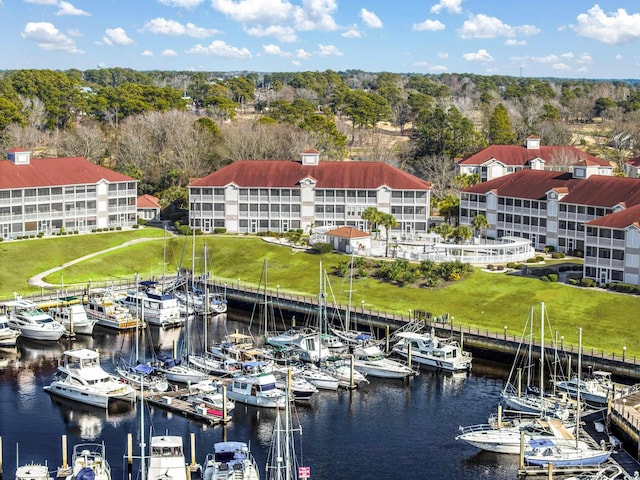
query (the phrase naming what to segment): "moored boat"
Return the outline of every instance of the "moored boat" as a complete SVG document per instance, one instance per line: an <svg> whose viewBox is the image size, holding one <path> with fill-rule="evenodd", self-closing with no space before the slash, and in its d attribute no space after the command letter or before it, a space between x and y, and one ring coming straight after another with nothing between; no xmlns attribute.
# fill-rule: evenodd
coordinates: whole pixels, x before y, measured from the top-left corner
<svg viewBox="0 0 640 480"><path fill-rule="evenodd" d="M364 374L371 377L390 378L403 378L418 373L405 364L387 357L377 346L373 345L354 348L354 354L355 368Z"/></svg>
<svg viewBox="0 0 640 480"><path fill-rule="evenodd" d="M226 441L214 443L214 452L207 455L203 467L204 469L203 480L260 480L260 471L257 463L250 451L247 443L236 441Z"/></svg>
<svg viewBox="0 0 640 480"><path fill-rule="evenodd" d="M45 341L58 341L65 333L65 327L59 323L37 306L34 302L22 299L18 299L4 303L7 314L8 324L10 327L20 331L23 338Z"/></svg>
<svg viewBox="0 0 640 480"><path fill-rule="evenodd" d="M272 371L264 371L265 362L245 362L242 367L242 373L234 377L227 391L228 397L238 402L260 407L273 408L284 408L289 398L283 390L277 388L276 383L276 379Z"/></svg>
<svg viewBox="0 0 640 480"><path fill-rule="evenodd" d="M392 348L393 352L405 359L409 359L409 351L411 348L411 364L416 364L451 371L459 371L471 369L472 361L472 357L470 353L462 350L457 341L450 339L443 339L435 336L433 329L431 333L413 332L405 331L396 333L394 336L397 341Z"/></svg>
<svg viewBox="0 0 640 480"><path fill-rule="evenodd" d="M118 303L114 295L110 294L108 291L103 294L98 294L90 295L86 307L87 316L96 320L97 325L118 330L130 330L143 327L144 325L142 321L130 313L129 309Z"/></svg>
<svg viewBox="0 0 640 480"><path fill-rule="evenodd" d="M148 281L140 282L140 288L136 290L131 290L117 300L123 305L126 306L133 315L144 319L145 323L158 326L165 328L171 327L175 327L183 325L185 320L181 316L179 301L178 297L172 292L161 292L154 288L156 282Z"/></svg>
<svg viewBox="0 0 640 480"><path fill-rule="evenodd" d="M69 334L74 334L91 335L97 320L94 318L89 318L84 307L80 299L73 297L60 298L57 303L49 308L48 312L55 320L63 325Z"/></svg>
<svg viewBox="0 0 640 480"><path fill-rule="evenodd" d="M103 408L108 408L110 403L119 400L134 402L136 397L135 391L132 387L106 372L100 365L98 352L87 349L65 350L63 364L58 367L58 371L50 385L43 387L46 392L76 401Z"/></svg>
<svg viewBox="0 0 640 480"><path fill-rule="evenodd" d="M0 305L0 348L10 347L14 347L17 343L17 339L22 333L18 330L10 327L5 313L4 312L4 306Z"/></svg>
<svg viewBox="0 0 640 480"><path fill-rule="evenodd" d="M178 436L162 435L164 436L152 436L150 444L150 452L148 469L146 475L146 480L188 480L187 466L183 449L183 442L182 437Z"/></svg>
<svg viewBox="0 0 640 480"><path fill-rule="evenodd" d="M66 468L59 468L57 474L57 478L66 478L66 480L111 480L111 469L106 457L105 446L103 443L82 443L74 446L71 464Z"/></svg>

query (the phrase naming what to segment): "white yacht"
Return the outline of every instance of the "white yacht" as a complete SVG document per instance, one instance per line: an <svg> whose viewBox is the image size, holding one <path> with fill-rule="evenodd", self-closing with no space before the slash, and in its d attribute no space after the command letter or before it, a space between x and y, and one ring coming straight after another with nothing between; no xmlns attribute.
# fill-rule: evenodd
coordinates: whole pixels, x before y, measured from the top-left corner
<svg viewBox="0 0 640 480"><path fill-rule="evenodd" d="M292 349L298 354L301 360L308 362L315 362L322 361L329 357L330 351L328 347L322 343L320 331L307 327L292 327L284 332L267 332L265 335L265 342L274 347Z"/></svg>
<svg viewBox="0 0 640 480"><path fill-rule="evenodd" d="M18 330L10 327L7 318L6 314L4 312L4 305L0 305L0 348L7 347L14 347L17 343L17 339L22 333Z"/></svg>
<svg viewBox="0 0 640 480"><path fill-rule="evenodd" d="M17 299L5 303L8 321L9 326L20 331L23 337L34 340L57 341L65 334L65 327L59 323L37 306L34 302L22 299Z"/></svg>
<svg viewBox="0 0 640 480"><path fill-rule="evenodd" d="M111 402L118 400L134 402L136 397L135 390L129 385L120 381L115 377L106 372L100 365L98 352L89 349L65 350L63 365L58 367L58 373L50 385L43 387L45 391L59 396L98 407L107 408Z"/></svg>
<svg viewBox="0 0 640 480"><path fill-rule="evenodd" d="M372 345L368 346L356 347L354 351L355 369L370 377L391 378L404 378L417 373L407 365L398 361L388 358L377 346Z"/></svg>
<svg viewBox="0 0 640 480"><path fill-rule="evenodd" d="M86 307L86 311L89 318L95 319L98 325L119 330L131 330L139 327L143 327L144 323L130 313L129 309L118 303L113 295L109 293L90 295Z"/></svg>
<svg viewBox="0 0 640 480"><path fill-rule="evenodd" d="M63 325L68 333L73 334L92 335L97 320L94 318L89 318L84 307L80 299L67 297L60 299L58 303L48 309L48 312L55 320Z"/></svg>
<svg viewBox="0 0 640 480"><path fill-rule="evenodd" d="M340 379L329 373L320 369L314 364L308 364L299 374L301 377L319 389L324 390L332 390L334 391L338 389L340 385Z"/></svg>
<svg viewBox="0 0 640 480"><path fill-rule="evenodd" d="M72 457L72 461L68 468L62 468L58 469L57 478L66 478L66 480L111 480L111 469L106 457L104 444L96 443L84 443L75 445Z"/></svg>
<svg viewBox="0 0 640 480"><path fill-rule="evenodd" d="M273 408L284 408L288 399L287 394L276 386L276 379L273 372L264 370L265 362L245 362L242 366L242 373L234 377L232 382L228 388L227 393L228 397L238 402L260 407Z"/></svg>
<svg viewBox="0 0 640 480"><path fill-rule="evenodd" d="M442 339L435 336L433 332L429 333L411 332L406 331L395 334L395 338L399 341L393 346L392 351L403 358L408 359L409 347L411 347L411 364L415 363L419 365L432 367L449 371L470 370L472 363L472 357L470 353L463 351L457 341Z"/></svg>
<svg viewBox="0 0 640 480"><path fill-rule="evenodd" d="M369 383L364 374L355 368L355 360L353 366L351 363L351 359L343 356L331 356L321 365L320 369L325 372L337 378L341 387L355 389L359 384Z"/></svg>
<svg viewBox="0 0 640 480"><path fill-rule="evenodd" d="M171 382L180 383L184 384L201 382L207 379L207 374L199 370L190 367L187 361L184 365L181 359L178 359L166 354L161 353L156 356L157 362L153 365L158 371L163 373L166 379Z"/></svg>
<svg viewBox="0 0 640 480"><path fill-rule="evenodd" d="M174 436L164 435L151 437L149 464L146 476L147 480L188 480L187 466L183 448L182 436Z"/></svg>
<svg viewBox="0 0 640 480"><path fill-rule="evenodd" d="M143 318L146 323L166 328L184 325L185 320L181 316L179 301L177 296L173 293L161 292L152 288L155 282L141 282L141 288L137 290L129 290L125 296L121 297L118 301L125 306L129 308L130 312L136 317Z"/></svg>
<svg viewBox="0 0 640 480"><path fill-rule="evenodd" d="M214 443L214 452L207 455L203 466L204 470L203 480L261 480L258 464L251 453L247 444L243 442L231 441Z"/></svg>

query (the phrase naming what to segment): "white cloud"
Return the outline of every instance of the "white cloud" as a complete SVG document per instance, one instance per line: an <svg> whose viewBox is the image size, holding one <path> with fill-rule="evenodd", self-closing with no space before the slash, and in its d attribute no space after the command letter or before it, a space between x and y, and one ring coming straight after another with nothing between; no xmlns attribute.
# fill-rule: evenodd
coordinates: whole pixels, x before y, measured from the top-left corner
<svg viewBox="0 0 640 480"><path fill-rule="evenodd" d="M577 68L577 72L581 73L585 73L589 71L587 67L585 66L583 66L578 69Z"/></svg>
<svg viewBox="0 0 640 480"><path fill-rule="evenodd" d="M622 55L618 54L614 57L617 60L621 60L623 58Z"/></svg>
<svg viewBox="0 0 640 480"><path fill-rule="evenodd" d="M430 10L433 13L440 13L440 11L445 10L450 13L454 13L458 14L463 12L461 6L462 0L440 0L437 4L433 5Z"/></svg>
<svg viewBox="0 0 640 480"><path fill-rule="evenodd" d="M584 52L577 58L576 63L581 64L592 64L593 60L590 54L585 52Z"/></svg>
<svg viewBox="0 0 640 480"><path fill-rule="evenodd" d="M491 62L495 59L484 49L479 49L477 52L467 53L462 56L465 60L475 62Z"/></svg>
<svg viewBox="0 0 640 480"><path fill-rule="evenodd" d="M289 53L282 50L278 45L273 44L269 44L267 45L263 45L262 47L265 54L271 55L282 56L286 57L290 55Z"/></svg>
<svg viewBox="0 0 640 480"><path fill-rule="evenodd" d="M506 46L525 46L527 45L527 41L526 40L508 39L507 39L504 44Z"/></svg>
<svg viewBox="0 0 640 480"><path fill-rule="evenodd" d="M134 42L132 38L128 37L124 29L120 27L109 29L105 30L105 36L103 36L101 44L102 43L110 46L121 45L121 46L133 44Z"/></svg>
<svg viewBox="0 0 640 480"><path fill-rule="evenodd" d="M445 25L441 22L437 20L432 20L428 19L421 23L415 23L411 26L413 30L422 31L436 31L445 29Z"/></svg>
<svg viewBox="0 0 640 480"><path fill-rule="evenodd" d="M465 39L482 38L493 38L501 36L510 37L514 37L518 35L534 35L540 32L538 28L532 25L511 26L502 22L501 20L495 17L491 17L484 14L478 14L469 18L458 31L461 37Z"/></svg>
<svg viewBox="0 0 640 480"><path fill-rule="evenodd" d="M297 51L296 49L295 55L297 58L304 59L310 58L312 55L311 53L307 52L303 49L298 49Z"/></svg>
<svg viewBox="0 0 640 480"><path fill-rule="evenodd" d="M576 56L571 52L567 52L560 55L560 57L564 59L572 59Z"/></svg>
<svg viewBox="0 0 640 480"><path fill-rule="evenodd" d="M176 51L172 49L166 49L162 51L160 55L163 57L174 57L178 55Z"/></svg>
<svg viewBox="0 0 640 480"><path fill-rule="evenodd" d="M186 51L186 53L195 54L202 54L222 57L235 58L252 58L250 51L244 47L240 48L231 46L220 40L216 40L211 42L208 46L197 45Z"/></svg>
<svg viewBox="0 0 640 480"><path fill-rule="evenodd" d="M614 12L611 12L608 16L597 3L590 9L586 13L582 13L577 16L577 25L571 25L571 27L578 35L597 40L610 45L620 45L640 38L640 13L637 13L629 15L625 9L621 8Z"/></svg>
<svg viewBox="0 0 640 480"><path fill-rule="evenodd" d="M82 37L83 35L81 31L77 29L69 29L68 31L67 29L67 34L73 37Z"/></svg>
<svg viewBox="0 0 640 480"><path fill-rule="evenodd" d="M540 63L554 63L559 61L559 57L554 54L550 54L545 56L531 57L531 60Z"/></svg>
<svg viewBox="0 0 640 480"><path fill-rule="evenodd" d="M144 50L141 54L141 56L148 57L154 57L154 55L152 51L148 50Z"/></svg>
<svg viewBox="0 0 640 480"><path fill-rule="evenodd" d="M177 21L163 18L156 18L147 22L142 29L142 31L146 31L151 33L175 36L183 35L196 38L205 38L220 33L218 30L199 27L191 23L184 24L184 25Z"/></svg>
<svg viewBox="0 0 640 480"><path fill-rule="evenodd" d="M56 5L58 4L58 0L23 0L27 3L43 5Z"/></svg>
<svg viewBox="0 0 640 480"><path fill-rule="evenodd" d="M361 38L362 36L361 32L357 30L352 28L342 33L341 36L345 38Z"/></svg>
<svg viewBox="0 0 640 480"><path fill-rule="evenodd" d="M365 24L370 28L383 28L383 23L375 13L369 11L364 8L362 8L360 12L360 16Z"/></svg>
<svg viewBox="0 0 640 480"><path fill-rule="evenodd" d="M260 27L245 28L245 32L250 35L255 37L272 36L278 39L279 41L288 43L295 42L298 38L293 28L285 26L278 26L274 25L266 28Z"/></svg>
<svg viewBox="0 0 640 480"><path fill-rule="evenodd" d="M569 70L572 68L570 66L564 63L556 63L551 66L551 68L554 70L562 70L564 71Z"/></svg>
<svg viewBox="0 0 640 480"><path fill-rule="evenodd" d="M172 7L181 8L192 9L200 5L204 0L157 0L161 3L167 6Z"/></svg>
<svg viewBox="0 0 640 480"><path fill-rule="evenodd" d="M426 61L417 61L413 63L413 66L417 67L421 67L433 72L443 72L448 70L449 69L445 66L441 65L433 65Z"/></svg>
<svg viewBox="0 0 640 480"><path fill-rule="evenodd" d="M25 29L21 32L21 36L26 40L36 42L39 47L46 51L64 51L75 54L83 54L85 52L77 48L73 39L59 31L52 23L46 22L30 22L25 25Z"/></svg>
<svg viewBox="0 0 640 480"><path fill-rule="evenodd" d="M438 58L446 59L449 58L449 54L445 52L438 52L437 54Z"/></svg>
<svg viewBox="0 0 640 480"><path fill-rule="evenodd" d="M337 29L338 27L332 15L337 9L337 0L305 0L301 6L294 5L286 0L212 0L211 4L213 8L226 15L234 21L245 24L254 25L264 28L271 26L288 26L300 31L323 30L328 31Z"/></svg>
<svg viewBox="0 0 640 480"><path fill-rule="evenodd" d="M71 3L62 0L58 3L59 9L54 15L63 16L69 15L76 16L91 16L91 14L75 7Z"/></svg>
<svg viewBox="0 0 640 480"><path fill-rule="evenodd" d="M322 56L341 56L344 54L338 50L334 45L326 45L318 44L319 50L318 54Z"/></svg>

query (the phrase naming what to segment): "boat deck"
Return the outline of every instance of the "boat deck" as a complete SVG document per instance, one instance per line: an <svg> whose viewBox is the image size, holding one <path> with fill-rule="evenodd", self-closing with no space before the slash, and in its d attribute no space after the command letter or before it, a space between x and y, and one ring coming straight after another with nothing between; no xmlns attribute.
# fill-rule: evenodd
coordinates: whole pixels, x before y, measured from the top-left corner
<svg viewBox="0 0 640 480"><path fill-rule="evenodd" d="M145 394L144 400L151 405L204 423L215 425L226 423L232 419L228 414L226 420L217 412L213 412L203 407L196 406L178 397L188 395L189 389L180 389L174 391L151 394Z"/></svg>

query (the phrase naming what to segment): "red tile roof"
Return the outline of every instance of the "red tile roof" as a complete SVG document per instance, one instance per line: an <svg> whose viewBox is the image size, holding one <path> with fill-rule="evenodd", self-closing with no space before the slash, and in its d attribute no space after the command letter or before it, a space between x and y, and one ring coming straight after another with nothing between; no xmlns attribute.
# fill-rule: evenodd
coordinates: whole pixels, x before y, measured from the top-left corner
<svg viewBox="0 0 640 480"><path fill-rule="evenodd" d="M239 160L203 178L192 180L189 186L194 187L222 187L233 183L241 187L268 188L295 188L302 179L309 177L317 180L316 188L359 189L376 189L384 185L396 190L426 190L430 189L430 183L422 180L401 170L384 163L376 162L321 162L317 165L302 165L299 161L279 160Z"/></svg>
<svg viewBox="0 0 640 480"><path fill-rule="evenodd" d="M472 186L464 189L463 192L485 194L493 190L498 196L506 197L542 200L546 199L546 193L553 189L559 192L566 191L569 192L560 202L581 205L611 207L622 202L630 206L640 204L640 179L594 175L586 179L573 179L570 173L534 170L523 170L514 173Z"/></svg>
<svg viewBox="0 0 640 480"><path fill-rule="evenodd" d="M144 194L137 198L137 208L160 208L159 198L149 194Z"/></svg>
<svg viewBox="0 0 640 480"><path fill-rule="evenodd" d="M600 159L582 151L575 147L571 146L542 146L538 149L527 149L526 147L518 145L492 145L459 160L457 163L463 165L481 165L490 160L494 159L508 166L524 166L533 159L540 158L546 162L547 166L551 166L557 163L558 158L569 159L573 158L591 161L593 165L610 166L609 162Z"/></svg>
<svg viewBox="0 0 640 480"><path fill-rule="evenodd" d="M353 239L354 238L363 238L370 237L370 234L357 229L353 227L343 226L325 233L325 235L330 236L336 237Z"/></svg>
<svg viewBox="0 0 640 480"><path fill-rule="evenodd" d="M636 205L612 214L607 215L597 219L587 222L585 225L612 228L623 229L633 225L640 228L640 205Z"/></svg>
<svg viewBox="0 0 640 480"><path fill-rule="evenodd" d="M60 186L80 184L94 184L103 179L109 182L135 181L135 179L94 164L81 157L71 158L47 158L31 159L29 164L16 165L11 160L0 160L0 189L23 188L53 186Z"/></svg>
<svg viewBox="0 0 640 480"><path fill-rule="evenodd" d="M633 166L640 167L640 157L636 157L624 162L627 164Z"/></svg>

